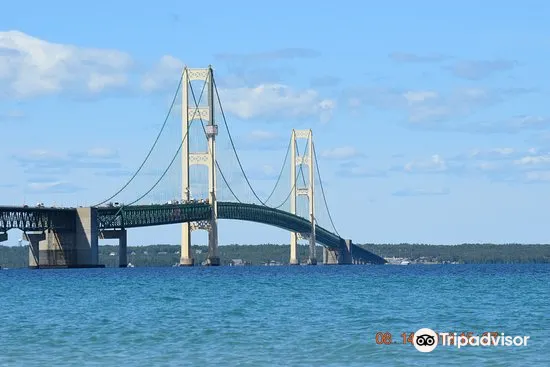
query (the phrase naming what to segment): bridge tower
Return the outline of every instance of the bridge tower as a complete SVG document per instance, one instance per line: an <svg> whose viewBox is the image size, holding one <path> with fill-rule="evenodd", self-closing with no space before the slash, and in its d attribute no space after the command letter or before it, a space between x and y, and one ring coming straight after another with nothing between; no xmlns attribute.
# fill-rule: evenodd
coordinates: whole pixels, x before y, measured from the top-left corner
<svg viewBox="0 0 550 367"><path fill-rule="evenodd" d="M314 160L313 139L311 129L305 130L297 130L293 129L291 140L291 181L290 212L296 215L296 205L298 196L307 196L309 204L309 213L311 225L311 229L310 233L303 233L291 232L290 247L290 265L299 265L299 260L297 255L298 249L298 238L309 239L309 257L308 262L311 266L316 264L316 250L315 227L316 224L314 200ZM305 187L301 187L298 179L297 166L308 165L308 181ZM309 151L305 155L300 156L296 146L299 139L305 139Z"/></svg>
<svg viewBox="0 0 550 367"><path fill-rule="evenodd" d="M208 252L206 264L216 266L220 264L218 248L217 206L216 193L216 161L215 157L216 147L215 137L219 131L214 119L214 79L213 70L211 66L207 68L199 69L184 68L182 82L182 137L185 141L182 146L182 199L190 201L190 165L204 165L208 167L208 200L212 207L212 216L209 220L182 224L180 266L194 266L194 260L191 248L191 231L200 229L208 231ZM188 134L191 122L200 119L206 122L205 131L207 139L207 152L190 152ZM197 106L192 96L192 105L190 105L190 83L195 80L204 81L208 100L206 106Z"/></svg>

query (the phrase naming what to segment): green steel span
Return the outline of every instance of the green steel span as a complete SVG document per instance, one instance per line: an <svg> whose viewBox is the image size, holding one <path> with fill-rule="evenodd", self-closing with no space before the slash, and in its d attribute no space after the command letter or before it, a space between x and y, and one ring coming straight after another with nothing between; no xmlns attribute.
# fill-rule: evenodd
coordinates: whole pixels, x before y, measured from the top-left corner
<svg viewBox="0 0 550 367"><path fill-rule="evenodd" d="M107 208L103 207L98 208L98 214L99 228L104 229L129 228L188 222L193 221L206 220L210 218L212 207L206 203L187 203L185 204L132 206ZM241 220L261 223L301 233L309 233L312 229L309 221L296 215L280 210L254 204L250 204L230 202L218 202L218 219L226 219ZM316 238L318 242L330 248L338 248L342 243L343 239L331 232L319 226L316 226Z"/></svg>
<svg viewBox="0 0 550 367"><path fill-rule="evenodd" d="M131 228L162 225L204 220L210 219L212 212L212 207L208 203L192 202L190 203L166 205L144 205L113 207L97 207L98 228L103 229L110 229ZM15 207L0 206L0 233L16 228L25 231L44 231L48 229L61 230L74 230L76 219L76 208ZM261 223L300 233L310 233L311 226L308 220L284 211L259 205L231 202L218 202L218 218L248 221ZM319 226L316 226L316 241L330 249L343 248L346 242L339 236ZM352 250L354 258L362 258L373 263L384 264L385 260L354 244Z"/></svg>

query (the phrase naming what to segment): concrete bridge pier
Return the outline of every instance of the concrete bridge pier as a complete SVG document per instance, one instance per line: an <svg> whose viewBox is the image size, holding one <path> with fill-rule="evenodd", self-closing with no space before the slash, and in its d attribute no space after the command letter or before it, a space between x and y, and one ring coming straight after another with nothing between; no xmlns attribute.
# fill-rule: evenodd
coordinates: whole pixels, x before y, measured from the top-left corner
<svg viewBox="0 0 550 367"><path fill-rule="evenodd" d="M75 242L74 246L77 254L75 263L73 267L104 267L104 265L99 265L98 232L97 208L77 208L75 235Z"/></svg>
<svg viewBox="0 0 550 367"><path fill-rule="evenodd" d="M97 210L94 208L78 208L75 215L60 217L52 217L49 228L42 232L30 232L24 234L24 239L30 243L29 248L29 268L76 268L103 267L98 264L98 237Z"/></svg>
<svg viewBox="0 0 550 367"><path fill-rule="evenodd" d="M339 261L339 251L336 249L329 249L325 247L323 249L323 264L328 265L332 265L339 264L338 259Z"/></svg>
<svg viewBox="0 0 550 367"><path fill-rule="evenodd" d="M124 268L128 266L127 257L127 229L121 229L119 230L104 230L100 232L100 239L118 239L119 243L118 257L119 259L119 267Z"/></svg>
<svg viewBox="0 0 550 367"><path fill-rule="evenodd" d="M48 229L42 234L26 236L30 239L31 246L29 246L32 252L33 257L30 261L29 266L39 268L58 268L77 267L78 261L78 252L75 245L75 232L68 230L60 230ZM35 245L38 241L38 251L35 251ZM38 252L38 256L34 255ZM32 264L33 260L36 263Z"/></svg>
<svg viewBox="0 0 550 367"><path fill-rule="evenodd" d="M45 240L46 236L45 232L24 232L23 237L25 241L29 242L28 257L29 255L29 268L39 268L39 243Z"/></svg>
<svg viewBox="0 0 550 367"><path fill-rule="evenodd" d="M179 266L194 266L194 260L191 245L191 232L190 223L182 223L181 236L180 262Z"/></svg>
<svg viewBox="0 0 550 367"><path fill-rule="evenodd" d="M324 248L323 253L323 263L326 265L348 265L353 263L351 252L352 246L352 240L345 240L345 242L340 248L332 249Z"/></svg>
<svg viewBox="0 0 550 367"><path fill-rule="evenodd" d="M300 264L298 258L298 237L297 233L291 231L290 236L291 234L290 247L290 259L289 264L292 265L298 265Z"/></svg>
<svg viewBox="0 0 550 367"><path fill-rule="evenodd" d="M352 252L353 244L351 239L347 239L344 241L345 245L345 246L340 248L341 252L341 264L349 265L352 264L353 256L352 257Z"/></svg>

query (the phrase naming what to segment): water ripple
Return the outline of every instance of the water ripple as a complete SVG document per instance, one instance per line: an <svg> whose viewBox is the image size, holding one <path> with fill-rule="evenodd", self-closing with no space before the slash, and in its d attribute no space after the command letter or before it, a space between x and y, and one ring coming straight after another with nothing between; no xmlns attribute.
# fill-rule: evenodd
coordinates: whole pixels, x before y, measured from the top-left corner
<svg viewBox="0 0 550 367"><path fill-rule="evenodd" d="M521 365L549 365L550 293L550 265L485 265L401 266L160 268L51 270L47 271L11 270L0 272L0 365L99 365L178 366L182 365L297 366L363 366L367 365L434 366L442 364ZM432 353L420 353L410 345L403 345L401 333L417 331L421 326L443 331L471 332L501 331L509 335L530 335L528 347L457 348L439 347ZM378 331L391 332L397 344L376 345L375 336Z"/></svg>

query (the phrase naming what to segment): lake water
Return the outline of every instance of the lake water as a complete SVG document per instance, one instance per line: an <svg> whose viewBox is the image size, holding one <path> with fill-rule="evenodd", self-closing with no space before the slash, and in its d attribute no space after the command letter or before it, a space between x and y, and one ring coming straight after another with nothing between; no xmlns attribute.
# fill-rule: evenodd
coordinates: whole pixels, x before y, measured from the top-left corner
<svg viewBox="0 0 550 367"><path fill-rule="evenodd" d="M86 269L62 270L0 270L0 365L13 366L47 365L158 366L218 365L229 366L407 366L471 365L508 366L550 366L550 265L411 265L407 266L363 266L172 268ZM432 353L421 353L410 344L403 344L401 334L412 332L424 327L443 332L471 332L478 334L488 331L530 337L527 346L456 347L438 346ZM396 344L376 344L376 332L391 333Z"/></svg>

